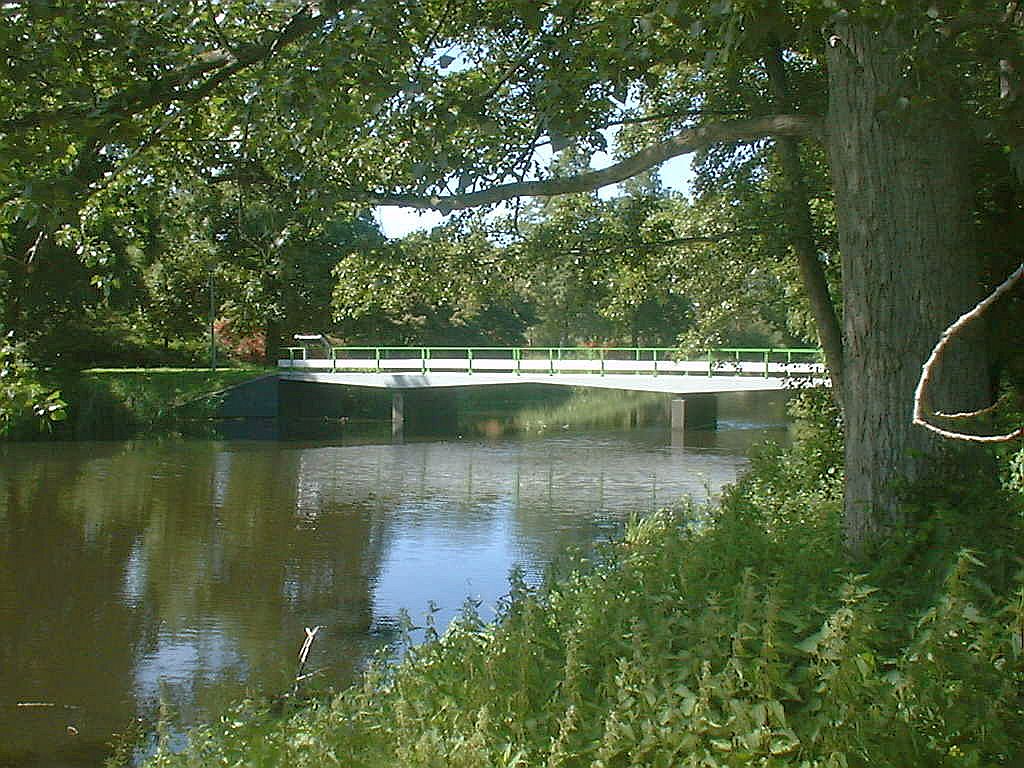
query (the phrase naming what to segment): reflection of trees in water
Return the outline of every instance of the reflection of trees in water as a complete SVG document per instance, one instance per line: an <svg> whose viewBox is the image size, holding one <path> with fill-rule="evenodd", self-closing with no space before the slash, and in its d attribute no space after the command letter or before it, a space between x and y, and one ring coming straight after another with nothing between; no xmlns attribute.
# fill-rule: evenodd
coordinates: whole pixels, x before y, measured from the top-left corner
<svg viewBox="0 0 1024 768"><path fill-rule="evenodd" d="M164 576L150 578L149 583L164 620L185 628L205 624L226 632L247 668L246 677L274 690L283 690L289 684L304 626L322 625L326 628L314 650L311 664L322 667L329 657L333 679L347 680L361 660L362 642L372 619L371 586L376 577L382 543L375 517L365 506L337 504L304 488L301 452L274 445L240 447L219 455L205 481L208 515L172 515L158 521L161 531L151 524L146 534L154 543L148 566Z"/></svg>
<svg viewBox="0 0 1024 768"><path fill-rule="evenodd" d="M288 687L305 626L325 625L310 665L322 668L330 658L330 679L347 680L362 660L372 615L371 590L385 542L372 509L303 494L299 479L300 452L266 444L229 450L206 442L152 446L87 449L77 446L30 447L5 457L0 489L0 692L0 732L0 741L9 752L52 751L56 740L66 737L63 724L57 734L25 722L30 710L11 707L26 698L83 705L77 745L92 736L100 746L134 714L134 697L155 697L164 682L172 704L188 712L194 704L224 701L226 688L236 694L242 683L271 691Z"/></svg>
<svg viewBox="0 0 1024 768"><path fill-rule="evenodd" d="M389 536L417 537L417 531L444 531L445 539L469 547L498 528L496 521L506 518L514 549L529 566L549 561L567 546L582 545L611 536L632 513L644 514L687 495L703 500L708 485L716 487L731 480L742 461L739 457L707 452L688 452L661 445L623 443L622 435L562 435L524 442L484 443L457 441L317 450L303 454L303 483L344 506L369 499L382 510L381 525L396 527Z"/></svg>
<svg viewBox="0 0 1024 768"><path fill-rule="evenodd" d="M667 423L669 402L672 396L667 394L631 391L572 388L568 395L519 407L503 415L490 415L475 419L469 416L464 419L467 428L478 434L492 438L508 432L543 433L556 432L563 428L619 428L628 429L647 424Z"/></svg>
<svg viewBox="0 0 1024 768"><path fill-rule="evenodd" d="M131 715L132 649L143 619L117 598L123 584L123 564L130 552L133 537L119 525L105 526L94 511L106 504L106 494L119 503L118 473L111 471L117 457L105 447L90 446L51 451L45 446L21 445L7 449L0 464L0 637L0 763L10 760L28 760L38 751L97 756L104 750L112 728L123 724ZM89 461L111 483L88 485ZM55 704L51 707L16 707L18 701ZM88 494L79 498L77 488L85 478ZM79 729L76 737L66 732L68 724Z"/></svg>
<svg viewBox="0 0 1024 768"><path fill-rule="evenodd" d="M568 547L589 549L594 543L618 536L627 518L634 514L645 515L689 496L699 503L706 499L709 487L716 489L733 478L742 461L737 457L712 453L690 452L665 446L649 447L640 451L617 440L591 435L584 439L569 436L544 441L521 456L516 479L518 503L514 506L516 525L525 549L539 554L538 562L549 562Z"/></svg>

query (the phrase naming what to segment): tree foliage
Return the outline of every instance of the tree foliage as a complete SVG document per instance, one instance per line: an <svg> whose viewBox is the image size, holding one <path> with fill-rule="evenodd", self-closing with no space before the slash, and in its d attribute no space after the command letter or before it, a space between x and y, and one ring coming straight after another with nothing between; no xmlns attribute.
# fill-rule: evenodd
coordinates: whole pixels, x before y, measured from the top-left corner
<svg viewBox="0 0 1024 768"><path fill-rule="evenodd" d="M914 378L899 367L916 368L943 328L978 297L978 268L992 286L1021 261L1020 242L997 234L1021 229L1024 34L1020 6L995 0L869 4L830 0L610 0L428 0L398 4L384 0L194 4L155 1L128 15L115 3L8 2L0 74L0 131L4 136L0 228L4 320L39 358L82 330L82 308L128 299L146 270L138 201L176 189L219 188L241 211L225 273L233 288L233 315L278 328L287 316L289 221L310 229L343 202L405 204L448 211L527 196L579 193L641 175L669 157L697 150L707 191L744 220L759 210L760 239L733 249L734 261L754 277L797 273L837 387L847 415L851 486L846 508L852 539L874 536L891 523L893 477L916 472L938 445L908 425ZM936 389L939 396L976 408L986 389L986 362L964 352L960 369L977 371ZM620 273L603 319L628 325L636 314L629 287L649 278ZM988 334L1003 369L1016 336ZM543 153L571 149L583 163L547 163ZM594 171L584 161L607 148L613 165ZM842 264L843 332L832 299ZM774 270L760 261L773 253L797 265ZM199 218L191 231L226 233ZM928 284L936 264L949 280ZM873 383L892 378L892 385L864 395Z"/></svg>
<svg viewBox="0 0 1024 768"><path fill-rule="evenodd" d="M532 318L530 305L515 288L517 277L511 263L501 257L501 253L481 226L454 224L428 234L418 233L399 241L382 243L372 250L350 251L339 260L332 274L335 282L332 301L337 333L350 342L404 344L496 345L521 344L524 331Z"/></svg>
<svg viewBox="0 0 1024 768"><path fill-rule="evenodd" d="M16 342L13 332L7 332L0 340L0 437L7 437L27 432L29 423L34 421L41 431L66 418L66 404L61 397L60 391L47 386L41 380L39 373L24 358L23 346Z"/></svg>

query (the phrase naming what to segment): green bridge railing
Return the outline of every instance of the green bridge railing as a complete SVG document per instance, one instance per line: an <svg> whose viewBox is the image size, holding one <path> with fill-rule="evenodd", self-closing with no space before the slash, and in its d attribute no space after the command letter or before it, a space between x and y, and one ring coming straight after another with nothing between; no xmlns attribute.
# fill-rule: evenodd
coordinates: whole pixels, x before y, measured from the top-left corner
<svg viewBox="0 0 1024 768"><path fill-rule="evenodd" d="M403 370L417 370L423 374L439 371L530 373L613 373L727 375L793 375L792 364L805 364L810 372L821 372L822 352L815 348L752 348L730 347L710 349L693 356L673 347L554 347L352 346L314 348L301 347L286 347L287 358L279 360L279 367L306 368L336 371L381 372Z"/></svg>

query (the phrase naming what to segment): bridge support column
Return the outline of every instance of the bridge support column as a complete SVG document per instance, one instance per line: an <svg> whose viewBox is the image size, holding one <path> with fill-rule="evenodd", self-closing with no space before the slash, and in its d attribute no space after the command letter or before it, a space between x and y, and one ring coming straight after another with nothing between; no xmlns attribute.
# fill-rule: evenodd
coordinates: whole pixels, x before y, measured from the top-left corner
<svg viewBox="0 0 1024 768"><path fill-rule="evenodd" d="M686 429L715 429L717 425L717 398L713 395L701 395L685 399L677 398L671 401L670 407L673 442L681 439Z"/></svg>
<svg viewBox="0 0 1024 768"><path fill-rule="evenodd" d="M671 416L671 427L673 434L674 438L677 432L681 436L685 431L686 400L682 399L673 399L670 406Z"/></svg>
<svg viewBox="0 0 1024 768"><path fill-rule="evenodd" d="M394 391L392 397L392 434L393 438L400 439L404 437L404 394L399 391Z"/></svg>

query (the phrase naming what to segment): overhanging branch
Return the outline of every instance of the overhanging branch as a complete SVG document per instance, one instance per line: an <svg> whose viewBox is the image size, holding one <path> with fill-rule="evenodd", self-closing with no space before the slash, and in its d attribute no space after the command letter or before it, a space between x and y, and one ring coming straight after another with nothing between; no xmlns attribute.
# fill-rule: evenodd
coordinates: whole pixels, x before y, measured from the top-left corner
<svg viewBox="0 0 1024 768"><path fill-rule="evenodd" d="M625 159L606 168L565 177L501 184L477 191L461 194L437 196L381 193L368 195L368 203L383 206L397 206L436 210L445 213L468 208L493 204L521 197L547 197L591 191L627 180L672 158L699 150L718 143L749 142L773 136L821 137L822 121L817 117L802 115L774 115L748 119L706 124L685 130L668 139L649 146Z"/></svg>
<svg viewBox="0 0 1024 768"><path fill-rule="evenodd" d="M945 330L923 367L914 397L913 423L923 427L945 438L971 442L988 443L1008 442L1024 437L1024 426L1003 435L977 435L944 429L933 424L928 420L932 417L943 417L949 419L962 419L982 416L991 411L990 407L967 413L946 414L933 410L928 402L928 390L936 370L950 341L963 331L966 326L980 318L992 305L1013 288L1015 284L1024 277L1024 262L1011 275L988 296L968 312L964 314Z"/></svg>

